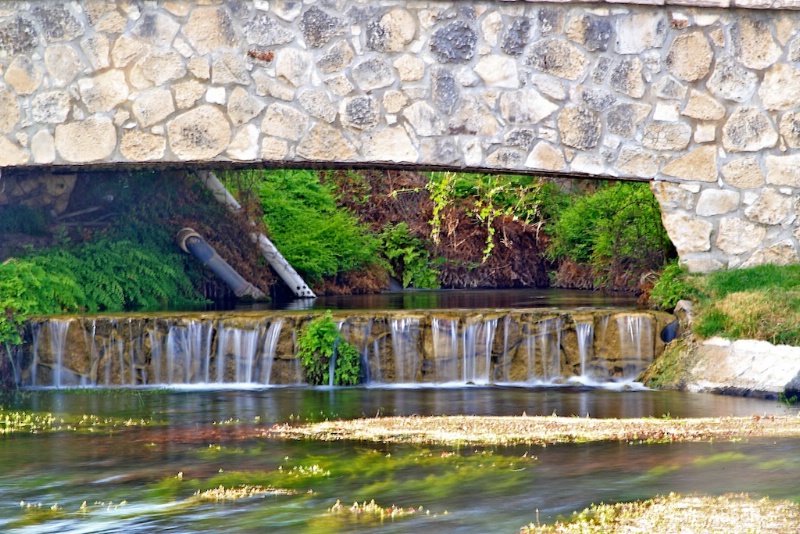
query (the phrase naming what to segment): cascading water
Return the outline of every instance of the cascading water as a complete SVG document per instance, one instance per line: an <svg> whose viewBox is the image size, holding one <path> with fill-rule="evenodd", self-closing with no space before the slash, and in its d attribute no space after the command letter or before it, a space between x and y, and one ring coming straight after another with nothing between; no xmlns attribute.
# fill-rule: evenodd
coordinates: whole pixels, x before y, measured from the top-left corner
<svg viewBox="0 0 800 534"><path fill-rule="evenodd" d="M71 321L54 319L49 322L50 344L51 354L54 355L55 363L53 370L53 386L58 387L62 387L63 363L67 336Z"/></svg>
<svg viewBox="0 0 800 534"><path fill-rule="evenodd" d="M283 319L278 319L271 322L264 339L263 347L261 355L260 365L259 382L269 386L272 371L272 367L278 342L283 324Z"/></svg>
<svg viewBox="0 0 800 534"><path fill-rule="evenodd" d="M418 363L420 359L417 348L419 342L420 328L420 319L415 317L406 317L391 320L391 334L394 363L394 383L411 383L417 380ZM381 377L380 381L385 381L385 377Z"/></svg>
<svg viewBox="0 0 800 534"><path fill-rule="evenodd" d="M459 323L459 319L433 317L431 320L431 333L433 342L434 372L435 382L442 383L457 382L460 378L458 373L459 359L459 339L458 335Z"/></svg>
<svg viewBox="0 0 800 534"><path fill-rule="evenodd" d="M561 339L562 321L560 317L555 319L546 319L539 322L537 326L542 365L542 379L546 382L550 382L555 379L561 377Z"/></svg>
<svg viewBox="0 0 800 534"><path fill-rule="evenodd" d="M617 316L617 325L619 333L620 357L622 364L622 380L634 380L645 366L652 362L654 355L654 340L652 324L652 319L648 316L640 314Z"/></svg>
<svg viewBox="0 0 800 534"><path fill-rule="evenodd" d="M464 383L487 384L491 382L491 355L497 324L497 319L493 319L476 323L464 325L461 344L463 352L462 363Z"/></svg>
<svg viewBox="0 0 800 534"><path fill-rule="evenodd" d="M581 321L576 320L575 324L580 362L580 376L591 379L595 377L593 372L591 377L588 369L588 363L592 356L594 330L594 326L593 322Z"/></svg>

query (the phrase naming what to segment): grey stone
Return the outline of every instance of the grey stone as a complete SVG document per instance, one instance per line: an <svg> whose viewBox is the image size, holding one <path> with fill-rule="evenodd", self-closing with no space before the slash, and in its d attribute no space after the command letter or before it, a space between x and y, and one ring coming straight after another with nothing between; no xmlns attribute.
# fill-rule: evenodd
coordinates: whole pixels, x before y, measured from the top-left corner
<svg viewBox="0 0 800 534"><path fill-rule="evenodd" d="M665 99L683 99L687 92L687 87L670 76L664 76L654 83L652 87L652 91L655 96Z"/></svg>
<svg viewBox="0 0 800 534"><path fill-rule="evenodd" d="M31 111L33 119L36 123L45 124L59 124L66 121L70 110L70 98L66 91L51 91L37 94L33 99Z"/></svg>
<svg viewBox="0 0 800 534"><path fill-rule="evenodd" d="M423 161L435 161L440 164L445 165L449 165L458 164L461 160L461 154L453 139L445 137L443 138L424 138L420 140L421 152Z"/></svg>
<svg viewBox="0 0 800 534"><path fill-rule="evenodd" d="M638 57L621 59L611 72L610 85L614 90L635 98L639 98L643 95L645 90L644 81L642 77L642 62Z"/></svg>
<svg viewBox="0 0 800 534"><path fill-rule="evenodd" d="M609 132L627 138L631 138L638 127L650 113L651 105L635 103L633 104L625 103L616 105L608 111L606 123Z"/></svg>
<svg viewBox="0 0 800 534"><path fill-rule="evenodd" d="M723 56L717 59L714 70L707 83L707 87L718 97L737 102L743 102L749 100L755 91L758 83L758 78L756 74L740 66L734 59L729 56Z"/></svg>
<svg viewBox="0 0 800 534"><path fill-rule="evenodd" d="M580 149L588 149L597 146L600 138L602 127L598 116L589 109L583 106L568 106L563 109L558 117L558 127L561 138L563 144Z"/></svg>
<svg viewBox="0 0 800 534"><path fill-rule="evenodd" d="M540 8L537 13L538 24L540 33L544 37L554 34L561 33L564 27L565 19L563 10L556 8Z"/></svg>
<svg viewBox="0 0 800 534"><path fill-rule="evenodd" d="M778 140L778 136L768 116L755 107L740 107L731 114L723 128L723 147L730 152L751 152L774 146Z"/></svg>
<svg viewBox="0 0 800 534"><path fill-rule="evenodd" d="M363 131L369 130L375 127L379 122L381 117L379 104L375 99L370 96L362 95L351 98L346 98L342 100L339 111L341 119L343 125L354 130Z"/></svg>
<svg viewBox="0 0 800 534"><path fill-rule="evenodd" d="M589 108L595 111L603 112L610 108L617 100L615 96L611 93L602 89L596 88L587 88L580 91L580 101Z"/></svg>
<svg viewBox="0 0 800 534"><path fill-rule="evenodd" d="M518 149L509 147L500 147L487 155L486 160L486 164L491 167L504 169L518 167L522 164L525 154ZM535 168L535 165L530 166Z"/></svg>
<svg viewBox="0 0 800 534"><path fill-rule="evenodd" d="M591 78L594 83L599 84L603 83L610 69L612 63L611 59L605 56L601 56L597 61L591 73Z"/></svg>
<svg viewBox="0 0 800 534"><path fill-rule="evenodd" d="M334 37L344 34L346 29L343 19L331 15L314 5L303 13L300 24L300 28L308 45L313 48L319 48L325 45Z"/></svg>
<svg viewBox="0 0 800 534"><path fill-rule="evenodd" d="M574 44L555 39L547 39L536 42L532 45L526 60L526 65L531 66L537 70L563 78L574 81L582 77L588 64L588 59Z"/></svg>
<svg viewBox="0 0 800 534"><path fill-rule="evenodd" d="M448 115L452 112L459 99L460 93L455 78L449 70L444 68L433 68L431 75L431 96L434 106L441 112Z"/></svg>
<svg viewBox="0 0 800 534"><path fill-rule="evenodd" d="M654 122L646 124L644 132L643 146L650 149L659 151L668 150L682 150L687 147L691 139L692 128L687 124L679 122L674 123L670 122Z"/></svg>
<svg viewBox="0 0 800 534"><path fill-rule="evenodd" d="M773 40L771 28L766 22L742 15L737 18L730 28L731 41L737 58L744 66L754 69L763 69L773 64L780 56L782 52L780 48Z"/></svg>
<svg viewBox="0 0 800 534"><path fill-rule="evenodd" d="M582 45L589 51L606 51L610 40L614 33L613 25L607 17L600 18L590 15L582 14L569 21L567 28L567 34L568 38Z"/></svg>
<svg viewBox="0 0 800 534"><path fill-rule="evenodd" d="M48 42L68 41L84 34L84 29L81 23L65 5L53 4L55 5L38 5L33 8L32 13L39 24L43 35Z"/></svg>
<svg viewBox="0 0 800 534"><path fill-rule="evenodd" d="M529 18L525 17L521 18L516 18L506 32L503 37L501 48L506 54L517 57L521 55L528 44L531 31L531 22Z"/></svg>
<svg viewBox="0 0 800 534"><path fill-rule="evenodd" d="M312 62L312 55L304 51L291 48L284 48L278 53L275 65L275 69L276 77L280 80L288 82L292 87L301 87L305 85L310 81Z"/></svg>
<svg viewBox="0 0 800 534"><path fill-rule="evenodd" d="M782 137L789 148L800 148L800 112L789 112L784 114L781 118L779 130Z"/></svg>
<svg viewBox="0 0 800 534"><path fill-rule="evenodd" d="M455 21L435 31L430 39L430 48L439 62L444 63L462 63L471 59L474 54L477 41L477 34L475 30L462 21Z"/></svg>
<svg viewBox="0 0 800 534"><path fill-rule="evenodd" d="M38 46L39 35L32 21L19 15L7 21L0 23L0 55L13 57L17 55L29 52Z"/></svg>
<svg viewBox="0 0 800 534"><path fill-rule="evenodd" d="M347 41L343 40L336 43L317 61L316 65L321 72L328 74L342 70L350 64L354 57L353 49Z"/></svg>
<svg viewBox="0 0 800 534"><path fill-rule="evenodd" d="M527 128L522 128L513 130L506 134L504 141L506 145L519 147L526 149L530 148L537 137L535 130Z"/></svg>
<svg viewBox="0 0 800 534"><path fill-rule="evenodd" d="M296 39L294 33L289 29L284 27L265 12L258 12L252 19L243 24L243 29L246 40L250 44L262 47L269 47L281 45L293 42Z"/></svg>
<svg viewBox="0 0 800 534"><path fill-rule="evenodd" d="M194 161L214 158L227 148L231 138L231 130L229 122L223 113L217 107L210 105L201 105L178 116L167 124L167 130L169 146L173 154L179 159L185 161Z"/></svg>
<svg viewBox="0 0 800 534"><path fill-rule="evenodd" d="M720 220L716 242L716 246L723 252L730 255L736 255L754 251L759 246L766 236L766 229L765 227L737 217L728 217Z"/></svg>
<svg viewBox="0 0 800 534"><path fill-rule="evenodd" d="M356 65L352 70L353 79L362 91L369 91L392 85L395 80L391 67L383 58L372 58L364 61Z"/></svg>
<svg viewBox="0 0 800 534"><path fill-rule="evenodd" d="M387 52L401 52L413 40L416 33L417 24L415 18L405 9L394 9L382 16L380 20L371 22L367 27L367 48L378 51Z"/></svg>

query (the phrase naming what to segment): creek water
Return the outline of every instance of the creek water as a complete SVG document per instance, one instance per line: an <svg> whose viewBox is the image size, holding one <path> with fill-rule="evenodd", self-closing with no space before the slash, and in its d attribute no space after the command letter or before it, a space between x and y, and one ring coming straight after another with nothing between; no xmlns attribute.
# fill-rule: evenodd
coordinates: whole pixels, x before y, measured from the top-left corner
<svg viewBox="0 0 800 534"><path fill-rule="evenodd" d="M5 532L338 532L400 532L440 530L447 532L513 532L533 521L548 522L594 503L641 499L671 492L715 494L740 491L773 498L800 498L800 439L658 445L604 443L550 446L478 447L409 446L344 442L323 443L255 437L259 430L280 422L291 423L366 416L466 414L487 415L557 415L588 417L684 417L786 413L786 408L774 401L656 391L613 391L574 388L548 389L470 387L464 388L286 388L245 391L40 391L23 393L12 407L62 416L88 414L154 421L153 425L90 433L70 432L3 436L0 443L0 529ZM224 485L231 488L243 482L294 490L296 494L268 494L221 502L200 500L194 493ZM381 520L329 512L339 499L345 506L374 499L380 506L418 509L413 515Z"/></svg>

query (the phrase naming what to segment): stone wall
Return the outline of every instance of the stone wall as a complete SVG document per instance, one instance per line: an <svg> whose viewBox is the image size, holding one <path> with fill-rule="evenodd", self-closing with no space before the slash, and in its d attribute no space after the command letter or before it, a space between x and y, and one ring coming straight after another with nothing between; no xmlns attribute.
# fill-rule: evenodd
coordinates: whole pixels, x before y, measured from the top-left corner
<svg viewBox="0 0 800 534"><path fill-rule="evenodd" d="M787 10L732 9L728 6L797 8L798 1L716 0L643 1L647 6L597 2L466 2L375 0L175 1L0 1L0 167L167 164L320 165L406 166L550 173L651 180L668 230L685 264L695 271L798 261L798 190L800 186L800 17Z"/></svg>

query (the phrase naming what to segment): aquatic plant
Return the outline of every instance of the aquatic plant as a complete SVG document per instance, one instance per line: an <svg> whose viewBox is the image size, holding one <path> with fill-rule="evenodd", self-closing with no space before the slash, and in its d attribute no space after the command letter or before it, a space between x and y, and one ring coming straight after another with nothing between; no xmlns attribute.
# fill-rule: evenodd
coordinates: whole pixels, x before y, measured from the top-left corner
<svg viewBox="0 0 800 534"><path fill-rule="evenodd" d="M361 358L356 348L344 339L332 318L332 314L328 311L325 315L310 322L304 330L298 341L298 354L306 374L308 383L314 385L356 385L362 380ZM332 366L334 375L332 381L330 375Z"/></svg>

